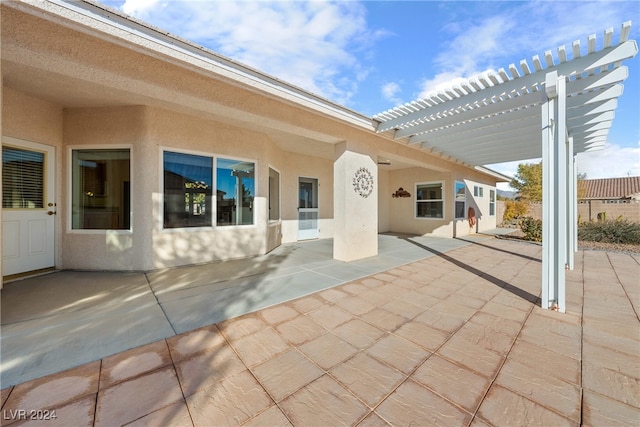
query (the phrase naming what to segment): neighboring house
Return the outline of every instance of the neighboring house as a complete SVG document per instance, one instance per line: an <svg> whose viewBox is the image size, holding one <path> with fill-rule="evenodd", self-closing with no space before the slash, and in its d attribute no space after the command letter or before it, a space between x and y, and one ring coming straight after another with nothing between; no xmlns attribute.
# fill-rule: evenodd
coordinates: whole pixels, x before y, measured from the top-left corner
<svg viewBox="0 0 640 427"><path fill-rule="evenodd" d="M578 210L581 220L594 220L598 219L598 214L605 213L606 219L614 219L621 217L628 219L635 222L640 222L640 175L635 177L615 178L593 179L582 180L578 182Z"/></svg>
<svg viewBox="0 0 640 427"><path fill-rule="evenodd" d="M640 201L640 175L634 177L593 179L588 179L579 181L579 191L578 198L579 202L593 201L598 200L607 203L627 203Z"/></svg>
<svg viewBox="0 0 640 427"><path fill-rule="evenodd" d="M77 1L27 1L0 2L1 34L2 178L2 276L45 269L147 270L265 254L283 243L318 238L334 238L334 259L349 261L376 255L379 231L450 237L496 228L495 185L509 177L395 141L390 133L377 132L375 120L94 3ZM472 227L466 215L473 206L476 224Z"/></svg>

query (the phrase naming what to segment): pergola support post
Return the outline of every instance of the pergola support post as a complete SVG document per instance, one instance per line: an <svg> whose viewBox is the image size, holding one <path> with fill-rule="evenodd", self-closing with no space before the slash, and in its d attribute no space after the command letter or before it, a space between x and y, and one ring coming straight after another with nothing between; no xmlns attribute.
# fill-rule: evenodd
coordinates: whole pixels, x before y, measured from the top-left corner
<svg viewBox="0 0 640 427"><path fill-rule="evenodd" d="M568 142L566 124L566 80L555 71L547 74L545 87L547 98L542 107L542 143L543 187L542 214L543 226L542 293L541 307L545 309L553 309L562 312L566 312L565 289L565 273L567 254L567 212Z"/></svg>
<svg viewBox="0 0 640 427"><path fill-rule="evenodd" d="M573 137L569 136L566 146L567 150L567 195L566 199L567 207L567 254L566 254L568 269L573 271L574 267L575 254L577 250L577 176L575 166L575 158L573 152Z"/></svg>
<svg viewBox="0 0 640 427"><path fill-rule="evenodd" d="M572 201L574 208L574 220L573 222L574 226L572 238L573 242L573 246L574 260L575 258L575 254L578 250L578 229L579 225L578 194L578 183L577 174L576 159L575 153L572 160L573 168L573 179L574 197ZM570 139L570 143L572 142Z"/></svg>

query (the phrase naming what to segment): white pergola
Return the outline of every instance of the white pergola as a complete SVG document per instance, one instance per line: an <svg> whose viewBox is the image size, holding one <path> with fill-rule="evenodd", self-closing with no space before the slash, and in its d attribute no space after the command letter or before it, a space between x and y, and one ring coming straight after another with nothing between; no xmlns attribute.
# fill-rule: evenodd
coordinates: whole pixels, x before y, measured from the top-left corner
<svg viewBox="0 0 640 427"><path fill-rule="evenodd" d="M376 115L377 131L389 133L397 141L471 167L541 157L543 164L543 249L542 308L565 312L565 268L573 269L575 253L577 249L577 182L574 156L578 153L603 149L617 106L617 98L623 94L623 82L628 76L628 69L622 62L633 57L638 53L637 41L628 39L632 22L622 24L618 44L613 44L613 28L605 31L598 51L596 35L588 36L585 49L579 40L573 42L569 53L565 46L558 47L555 59L552 51L545 51L543 60L537 55L532 58L532 68L526 60L495 72L488 72L442 91Z"/></svg>

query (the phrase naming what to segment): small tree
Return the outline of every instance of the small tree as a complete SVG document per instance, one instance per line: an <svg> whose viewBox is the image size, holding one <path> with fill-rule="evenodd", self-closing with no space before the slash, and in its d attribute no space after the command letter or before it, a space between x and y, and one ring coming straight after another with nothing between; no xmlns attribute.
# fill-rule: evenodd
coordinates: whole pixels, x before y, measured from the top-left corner
<svg viewBox="0 0 640 427"><path fill-rule="evenodd" d="M587 193L587 185L585 181L587 178L587 174L585 173L578 173L577 176L577 199L583 199L586 197Z"/></svg>
<svg viewBox="0 0 640 427"><path fill-rule="evenodd" d="M522 163L518 165L518 171L510 183L510 186L518 191L521 199L532 202L540 202L542 199L542 162L531 164Z"/></svg>
<svg viewBox="0 0 640 427"><path fill-rule="evenodd" d="M542 201L542 162L532 164L519 164L517 173L510 183L510 186L519 191L521 199L532 202L538 202ZM577 173L577 198L582 199L586 197L587 187L586 183L587 173Z"/></svg>

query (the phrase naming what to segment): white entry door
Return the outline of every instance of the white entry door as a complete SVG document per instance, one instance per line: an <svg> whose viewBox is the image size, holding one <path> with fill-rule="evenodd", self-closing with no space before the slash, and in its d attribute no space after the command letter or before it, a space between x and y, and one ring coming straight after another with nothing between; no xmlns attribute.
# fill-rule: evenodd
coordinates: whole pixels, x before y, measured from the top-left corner
<svg viewBox="0 0 640 427"><path fill-rule="evenodd" d="M56 211L54 178L55 174L55 147L3 137L2 145L2 276L11 275L46 268L53 267L55 263L54 254L54 216Z"/></svg>
<svg viewBox="0 0 640 427"><path fill-rule="evenodd" d="M318 179L312 178L300 177L299 182L298 197L299 201L298 206L298 240L314 239L319 237L318 210Z"/></svg>

